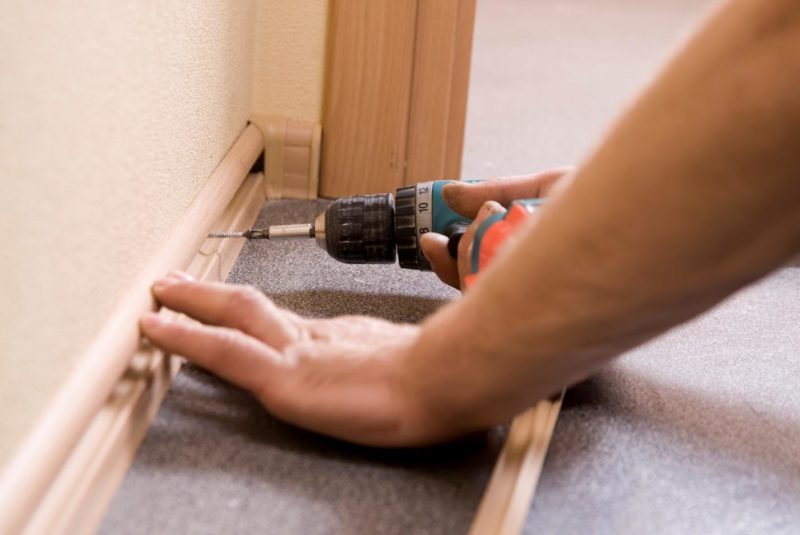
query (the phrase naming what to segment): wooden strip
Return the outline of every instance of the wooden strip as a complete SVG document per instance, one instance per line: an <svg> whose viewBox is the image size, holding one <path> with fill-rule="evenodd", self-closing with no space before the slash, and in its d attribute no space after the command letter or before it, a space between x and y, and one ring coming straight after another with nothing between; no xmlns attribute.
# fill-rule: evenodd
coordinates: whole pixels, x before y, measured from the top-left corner
<svg viewBox="0 0 800 535"><path fill-rule="evenodd" d="M434 2L420 2L419 7L417 32L408 135L408 165L405 180L406 185L418 182L444 178L444 154L447 145L455 42L458 18L458 0L439 0Z"/></svg>
<svg viewBox="0 0 800 535"><path fill-rule="evenodd" d="M417 8L417 0L332 0L328 60L326 70L326 88L323 109L323 133L320 196L329 197L390 191L404 184L408 117L414 50Z"/></svg>
<svg viewBox="0 0 800 535"><path fill-rule="evenodd" d="M554 401L545 400L518 416L513 421L504 447L497 461L491 479L482 499L470 530L471 535L495 534L514 535L520 532L526 519L561 405L563 395Z"/></svg>
<svg viewBox="0 0 800 535"><path fill-rule="evenodd" d="M249 125L210 177L159 252L137 278L108 321L95 338L73 372L56 393L48 408L8 465L0 483L0 533L16 533L21 531L33 514L93 420L101 410L140 346L138 318L147 311L156 308L149 289L152 281L173 269L187 267L199 249L211 227L221 216L263 148L263 137L257 126Z"/></svg>
<svg viewBox="0 0 800 535"><path fill-rule="evenodd" d="M87 533L95 530L115 491L133 460L136 450L160 404L178 367L178 359L165 358L155 351L141 351L135 357L140 370L134 372L134 365L117 384L114 392L90 425L26 526L25 533Z"/></svg>
<svg viewBox="0 0 800 535"><path fill-rule="evenodd" d="M128 369L101 410L92 422L37 510L26 530L30 533L87 533L96 529L116 490L134 459L137 448L144 437L180 365L180 360L147 348L141 348L134 357ZM247 229L255 220L264 202L263 174L251 174L246 179L214 228L222 231ZM220 281L224 280L245 242L241 240L206 240L187 271L199 280Z"/></svg>
<svg viewBox="0 0 800 535"><path fill-rule="evenodd" d="M332 5L329 56L323 117L324 137L320 184L320 194L327 197L388 191L423 180L460 177L475 5L474 0L337 0Z"/></svg>
<svg viewBox="0 0 800 535"><path fill-rule="evenodd" d="M241 199L235 198L229 209L235 214L230 221L215 228L235 230L245 230L253 226L265 202L263 182L265 178L262 174L252 175L252 183L245 182L240 191L242 195ZM215 278L209 275L204 279L224 282L246 242L245 240L222 240L214 253L218 261L218 271Z"/></svg>
<svg viewBox="0 0 800 535"><path fill-rule="evenodd" d="M466 103L475 8L475 0L436 0L420 2L417 21L417 31L408 136L408 162L405 180L406 186L417 182L446 178L460 178L460 172L466 111Z"/></svg>
<svg viewBox="0 0 800 535"><path fill-rule="evenodd" d="M540 411L544 414L538 414L531 426L532 435L523 463L517 476L517 480L504 514L503 521L498 533L507 534L517 534L521 532L529 511L555 425L560 407L560 399L557 406L551 402L547 402L546 410Z"/></svg>
<svg viewBox="0 0 800 535"><path fill-rule="evenodd" d="M248 175L245 179L231 202L219 220L215 223L214 228L222 231L226 229L235 230L245 230L249 227L249 223L255 220L255 217L263 204L264 197L263 184L265 178L262 173ZM244 240L235 240L206 238L198 252L204 255L210 255L232 244L243 244ZM260 186L262 189L261 193L255 189ZM259 205L257 199L262 200ZM250 206L251 202L254 206Z"/></svg>
<svg viewBox="0 0 800 535"><path fill-rule="evenodd" d="M466 122L470 73L476 6L476 0L459 0L458 21L456 26L455 45L450 89L449 118L447 143L444 155L445 160L442 178L460 178Z"/></svg>

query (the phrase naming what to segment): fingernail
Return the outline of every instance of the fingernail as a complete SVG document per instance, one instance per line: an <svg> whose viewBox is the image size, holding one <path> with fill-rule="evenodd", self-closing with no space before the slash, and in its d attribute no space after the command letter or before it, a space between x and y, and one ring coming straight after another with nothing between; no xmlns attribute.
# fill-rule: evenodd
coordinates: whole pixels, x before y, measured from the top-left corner
<svg viewBox="0 0 800 535"><path fill-rule="evenodd" d="M505 210L501 205L494 201L488 201L483 204L480 211L484 214L488 214L501 212Z"/></svg>
<svg viewBox="0 0 800 535"><path fill-rule="evenodd" d="M428 256L429 250L433 248L431 237L426 237L426 234L423 234L420 238L420 247L422 251L423 256Z"/></svg>
<svg viewBox="0 0 800 535"><path fill-rule="evenodd" d="M179 279L170 277L164 277L155 281L152 287L152 291L157 293L162 291L171 286L181 282Z"/></svg>
<svg viewBox="0 0 800 535"><path fill-rule="evenodd" d="M170 275L168 276L178 279L182 281L189 282L195 279L189 274L183 271L179 270L174 270L168 274Z"/></svg>
<svg viewBox="0 0 800 535"><path fill-rule="evenodd" d="M443 193L445 193L448 191L454 192L460 190L468 189L474 186L476 184L466 182L456 181L452 181L444 185L442 189Z"/></svg>
<svg viewBox="0 0 800 535"><path fill-rule="evenodd" d="M148 313L141 317L140 323L142 330L156 329L162 326L166 323L164 318L162 315L155 313Z"/></svg>
<svg viewBox="0 0 800 535"><path fill-rule="evenodd" d="M442 195L446 203L449 205L455 200L454 197L458 195L458 191L462 189L465 183L457 182L451 182L443 186L442 191Z"/></svg>

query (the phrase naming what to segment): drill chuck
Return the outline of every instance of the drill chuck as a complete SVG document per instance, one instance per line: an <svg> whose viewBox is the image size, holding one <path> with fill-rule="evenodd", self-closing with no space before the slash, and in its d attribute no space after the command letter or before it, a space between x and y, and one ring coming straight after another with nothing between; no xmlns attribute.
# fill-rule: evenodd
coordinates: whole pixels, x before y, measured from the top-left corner
<svg viewBox="0 0 800 535"><path fill-rule="evenodd" d="M448 180L422 183L397 189L396 198L389 194L344 197L335 201L324 213L324 230L319 230L323 223L321 214L314 226L318 237L324 234L324 242L320 237L319 242L333 258L346 263L393 263L397 256L401 267L422 270L431 270L431 265L421 250L420 237L427 232L436 232L447 235L455 244L469 221L448 208L442 197L442 189Z"/></svg>
<svg viewBox="0 0 800 535"><path fill-rule="evenodd" d="M396 256L395 231L395 203L392 194L371 195L346 197L337 200L324 212L324 247L332 257L344 263L361 264L367 263L374 264L394 263Z"/></svg>

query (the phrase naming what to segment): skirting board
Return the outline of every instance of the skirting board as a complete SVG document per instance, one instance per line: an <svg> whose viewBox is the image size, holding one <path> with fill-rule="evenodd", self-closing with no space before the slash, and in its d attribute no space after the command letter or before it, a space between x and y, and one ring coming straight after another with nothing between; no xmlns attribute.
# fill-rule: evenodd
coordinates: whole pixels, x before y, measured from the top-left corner
<svg viewBox="0 0 800 535"><path fill-rule="evenodd" d="M505 445L498 458L491 478L480 504L470 530L470 535L515 535L520 533L530 508L552 434L554 430L563 397L563 392L557 399L542 401L518 416L513 420Z"/></svg>
<svg viewBox="0 0 800 535"><path fill-rule="evenodd" d="M0 480L0 533L84 533L94 531L124 475L179 365L177 361L141 344L137 318L156 307L149 288L154 280L174 269L186 269L199 279L221 280L232 266L243 244L240 240L205 240L211 229L240 230L253 223L265 199L262 174L248 174L263 149L265 141L260 130L252 124L246 128L208 180L161 249L139 276L53 399L48 409L7 466Z"/></svg>

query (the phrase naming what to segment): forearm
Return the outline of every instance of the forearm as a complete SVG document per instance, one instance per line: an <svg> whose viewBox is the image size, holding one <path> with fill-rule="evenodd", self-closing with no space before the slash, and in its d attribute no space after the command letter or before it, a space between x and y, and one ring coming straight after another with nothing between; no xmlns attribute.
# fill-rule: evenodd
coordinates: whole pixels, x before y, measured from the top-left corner
<svg viewBox="0 0 800 535"><path fill-rule="evenodd" d="M570 187L550 203L482 275L477 285L461 300L444 309L425 323L411 367L423 396L445 414L464 410L464 426L480 426L506 419L533 402L584 377L616 355L709 308L736 289L769 272L797 252L800 245L800 41L800 10L796 1L749 1L730 2L711 20L617 124L596 151L580 167ZM441 388L451 376L459 388Z"/></svg>

